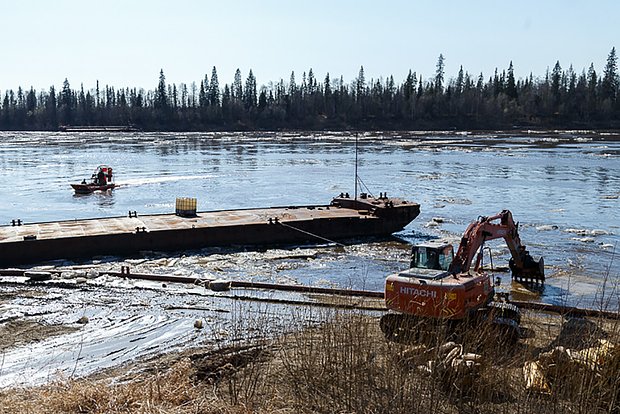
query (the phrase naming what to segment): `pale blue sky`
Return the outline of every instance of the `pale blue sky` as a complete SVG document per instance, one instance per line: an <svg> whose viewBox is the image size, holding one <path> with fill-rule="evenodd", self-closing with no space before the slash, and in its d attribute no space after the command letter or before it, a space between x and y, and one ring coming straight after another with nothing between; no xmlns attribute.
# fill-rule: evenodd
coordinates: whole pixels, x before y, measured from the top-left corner
<svg viewBox="0 0 620 414"><path fill-rule="evenodd" d="M410 68L425 78L433 76L439 53L445 56L446 78L455 77L460 65L475 76L482 72L487 79L496 67L501 71L513 61L517 77L541 76L559 60L563 69L572 64L578 73L593 63L600 74L611 48L620 46L620 0L433 1L429 0L316 0L304 2L289 0L242 1L238 0L108 0L0 0L0 90L24 88L48 89L50 85L60 86L66 77L74 89L83 83L86 90L94 87L96 79L103 85L155 88L161 67L170 83L197 83L216 66L221 85L232 82L235 69L240 68L244 81L251 67L260 85L283 78L287 83L293 70L298 81L310 67L321 82L328 71L333 78L343 75L345 82L353 81L363 64L367 79L393 75L401 83Z"/></svg>

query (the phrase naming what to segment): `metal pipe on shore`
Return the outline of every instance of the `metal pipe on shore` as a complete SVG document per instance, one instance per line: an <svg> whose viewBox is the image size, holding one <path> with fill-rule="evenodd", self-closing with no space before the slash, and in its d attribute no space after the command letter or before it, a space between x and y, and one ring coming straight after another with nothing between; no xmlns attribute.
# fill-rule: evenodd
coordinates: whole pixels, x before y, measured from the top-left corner
<svg viewBox="0 0 620 414"><path fill-rule="evenodd" d="M231 289L261 289L305 293L373 298L382 299L384 296L383 292L373 291L314 287L308 286L279 284L245 281L214 280L196 277L139 273L132 273L128 267L122 265L121 272L107 271L100 273L116 277L131 279L147 280L159 282L178 283L201 285L216 291L223 291ZM513 304L522 309L544 312L556 313L561 315L577 317L590 317L620 320L620 311L612 311L580 308L576 307L524 301L509 301ZM28 271L17 269L0 269L0 276L28 276Z"/></svg>
<svg viewBox="0 0 620 414"><path fill-rule="evenodd" d="M360 290L329 288L313 287L309 286L277 284L260 282L242 281L225 281L213 280L195 277L188 277L169 275L143 274L139 273L131 273L127 267L123 267L120 272L104 272L111 276L122 277L130 279L138 279L162 282L198 284L203 285L214 290L225 290L237 288L264 289L294 292L347 296L375 298L383 298L383 292L377 292Z"/></svg>

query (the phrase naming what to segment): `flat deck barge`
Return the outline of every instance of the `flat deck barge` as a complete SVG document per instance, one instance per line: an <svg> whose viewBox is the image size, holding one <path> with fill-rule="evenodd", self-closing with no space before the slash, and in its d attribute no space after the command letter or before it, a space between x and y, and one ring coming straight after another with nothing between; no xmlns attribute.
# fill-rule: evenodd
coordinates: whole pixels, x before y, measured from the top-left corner
<svg viewBox="0 0 620 414"><path fill-rule="evenodd" d="M355 200L344 195L333 199L329 205L279 207L200 212L188 217L171 214L137 215L129 212L128 216L35 223L14 223L0 227L0 267L22 264L29 264L58 259L74 259L108 255L128 256L143 251L176 251L206 247L240 245L257 246L289 244L310 242L319 243L329 240L348 239L369 236L387 236L402 229L420 214L420 204L396 198L363 196Z"/></svg>
<svg viewBox="0 0 620 414"><path fill-rule="evenodd" d="M128 126L60 126L58 131L65 132L139 132L140 129L130 125Z"/></svg>

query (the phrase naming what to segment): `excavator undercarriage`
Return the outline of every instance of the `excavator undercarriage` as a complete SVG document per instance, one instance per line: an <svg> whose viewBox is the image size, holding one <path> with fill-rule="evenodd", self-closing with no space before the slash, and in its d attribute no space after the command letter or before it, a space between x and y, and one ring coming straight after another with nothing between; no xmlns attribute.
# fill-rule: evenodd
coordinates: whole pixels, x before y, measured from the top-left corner
<svg viewBox="0 0 620 414"><path fill-rule="evenodd" d="M389 313L380 318L380 327L386 339L394 342L406 344L421 343L432 345L437 342L449 341L462 342L464 336L473 329L481 337L495 337L507 344L512 344L525 335L520 327L521 315L519 307L507 302L490 302L466 318L462 319L434 319L416 315L400 313Z"/></svg>

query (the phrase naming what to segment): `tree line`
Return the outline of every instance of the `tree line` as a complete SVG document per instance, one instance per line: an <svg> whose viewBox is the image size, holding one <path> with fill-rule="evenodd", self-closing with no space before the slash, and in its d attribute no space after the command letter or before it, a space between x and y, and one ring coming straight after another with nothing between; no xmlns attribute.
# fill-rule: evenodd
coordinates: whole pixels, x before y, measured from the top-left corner
<svg viewBox="0 0 620 414"><path fill-rule="evenodd" d="M323 79L318 79L311 68L299 78L292 72L288 81L281 80L259 86L251 69L245 78L237 68L232 84L220 85L216 67L198 83L167 84L162 70L156 87L152 90L97 85L91 89L72 89L67 78L58 92L53 86L47 91L21 88L5 91L0 107L0 130L56 130L64 126L131 126L144 130L184 131L277 129L443 129L550 128L620 128L620 78L618 73L616 49L612 47L602 73L597 73L593 64L579 73L571 66L563 69L559 61L541 77L515 78L513 65L486 78L482 74L472 75L461 67L456 76L446 80L443 55L439 55L434 76L426 79L410 69L402 84L397 84L391 74L388 78L366 79L363 66L353 81L346 83L342 76L333 78L327 73Z"/></svg>

